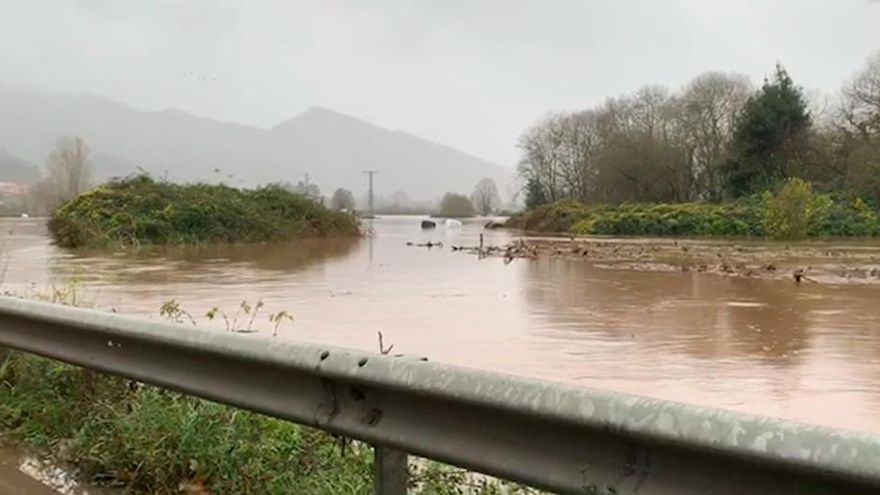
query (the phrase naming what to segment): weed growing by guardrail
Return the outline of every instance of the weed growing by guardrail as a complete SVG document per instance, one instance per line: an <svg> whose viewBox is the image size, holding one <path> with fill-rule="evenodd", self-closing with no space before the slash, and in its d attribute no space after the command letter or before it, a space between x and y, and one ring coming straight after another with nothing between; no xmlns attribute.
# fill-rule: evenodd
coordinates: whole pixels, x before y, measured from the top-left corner
<svg viewBox="0 0 880 495"><path fill-rule="evenodd" d="M246 411L15 351L0 361L0 437L73 472L78 478L90 483L117 487L130 494L292 494L372 494L372 449L363 443L343 440L329 433ZM411 464L411 492L429 495L487 495L536 493L529 489L426 460L415 460ZM173 299L164 304L160 311L168 319L187 324L196 320ZM248 324L242 328L255 329L256 314L263 305L244 302L238 306ZM293 318L285 310L269 316L276 335L279 323ZM231 321L216 307L209 312L224 318L230 331L238 328L237 317ZM63 303L78 299L67 290L51 297ZM386 353L392 349L382 343L379 348Z"/></svg>
<svg viewBox="0 0 880 495"><path fill-rule="evenodd" d="M98 374L38 357L14 353L3 368L0 387L0 427L24 445L50 455L56 462L73 468L80 477L90 482L121 487L130 493L148 494L195 493L302 493L307 494L368 493L371 485L371 456L367 449L349 449L343 457L338 450L337 442L328 434L257 414Z"/></svg>

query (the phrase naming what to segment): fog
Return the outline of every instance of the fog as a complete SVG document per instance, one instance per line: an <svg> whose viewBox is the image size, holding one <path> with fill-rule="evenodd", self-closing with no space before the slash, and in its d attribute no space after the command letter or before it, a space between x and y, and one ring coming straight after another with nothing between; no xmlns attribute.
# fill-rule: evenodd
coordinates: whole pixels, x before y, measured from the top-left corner
<svg viewBox="0 0 880 495"><path fill-rule="evenodd" d="M609 96L630 92L647 82L677 86L706 70L738 71L759 82L780 60L799 83L809 89L830 93L880 45L880 3L866 0L829 1L646 1L592 2L568 0L541 2L507 0L422 2L297 1L167 0L85 0L62 2L46 0L0 0L0 84L59 92L94 93L146 110L174 108L217 119L269 127L315 106L331 108L387 128L404 130L508 167L517 161L516 139L524 129L547 111L593 106Z"/></svg>

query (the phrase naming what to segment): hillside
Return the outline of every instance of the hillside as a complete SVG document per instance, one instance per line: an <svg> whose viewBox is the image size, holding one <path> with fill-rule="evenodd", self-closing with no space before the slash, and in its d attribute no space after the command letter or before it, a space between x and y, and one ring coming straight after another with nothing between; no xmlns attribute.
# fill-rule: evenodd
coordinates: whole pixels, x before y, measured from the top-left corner
<svg viewBox="0 0 880 495"><path fill-rule="evenodd" d="M95 95L61 95L0 87L0 147L34 163L42 163L58 137L64 135L80 135L94 149L96 172L100 178L127 175L142 169L154 175L176 180L224 180L236 186L278 181L298 182L307 173L326 195L337 187L347 187L360 197L366 190L365 169L380 170L376 182L377 194L388 195L398 190L405 190L411 198L435 198L447 191L470 192L479 179L488 176L497 180L502 189L512 171L443 145L399 131L392 131L328 109L313 108L269 129L219 121L195 116L179 110L143 111Z"/></svg>

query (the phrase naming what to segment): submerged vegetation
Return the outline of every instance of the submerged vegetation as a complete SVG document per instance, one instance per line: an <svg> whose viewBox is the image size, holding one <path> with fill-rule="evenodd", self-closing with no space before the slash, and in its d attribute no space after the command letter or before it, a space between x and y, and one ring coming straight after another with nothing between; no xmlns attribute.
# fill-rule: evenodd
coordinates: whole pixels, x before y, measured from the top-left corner
<svg viewBox="0 0 880 495"><path fill-rule="evenodd" d="M787 180L775 193L767 192L724 203L690 203L668 204L646 203L624 203L617 205L585 205L572 200L562 201L539 207L511 219L509 226L531 231L566 233L581 235L613 235L745 237L765 237L781 239L799 239L808 237L857 236L880 236L880 219L879 214L859 198L834 200L828 195L815 193L807 182L797 179Z"/></svg>
<svg viewBox="0 0 880 495"><path fill-rule="evenodd" d="M79 195L55 210L50 222L50 231L59 245L69 247L136 246L171 244L193 244L282 241L305 237L352 236L359 234L358 220L350 214L331 210L313 200L276 185L265 186L250 190L233 188L225 185L198 184L175 184L142 176L111 181Z"/></svg>

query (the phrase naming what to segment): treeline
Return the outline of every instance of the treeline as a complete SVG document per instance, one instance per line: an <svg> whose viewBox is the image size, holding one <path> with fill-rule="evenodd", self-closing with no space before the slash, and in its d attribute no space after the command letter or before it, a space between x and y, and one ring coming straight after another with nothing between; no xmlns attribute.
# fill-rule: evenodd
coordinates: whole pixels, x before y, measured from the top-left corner
<svg viewBox="0 0 880 495"><path fill-rule="evenodd" d="M596 108L573 112L551 114L527 130L520 138L521 160L518 170L525 183L525 200L528 208L571 198L584 204L719 202L739 198L775 188L786 177L800 177L811 183L817 192L852 201L859 197L875 208L880 206L880 51L849 80L827 109L809 104L803 92L781 65L756 90L743 75L711 72L699 76L676 92L660 86L647 86L630 95L610 99Z"/></svg>

